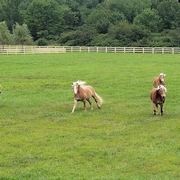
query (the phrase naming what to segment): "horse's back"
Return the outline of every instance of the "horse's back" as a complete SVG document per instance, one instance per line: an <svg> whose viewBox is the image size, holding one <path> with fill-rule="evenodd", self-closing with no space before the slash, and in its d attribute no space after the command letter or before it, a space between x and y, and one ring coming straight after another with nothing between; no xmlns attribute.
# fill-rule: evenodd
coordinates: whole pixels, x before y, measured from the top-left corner
<svg viewBox="0 0 180 180"><path fill-rule="evenodd" d="M159 77L155 77L153 80L153 83L154 87L158 87L156 86L160 85Z"/></svg>
<svg viewBox="0 0 180 180"><path fill-rule="evenodd" d="M165 86L165 83L160 81L159 77L155 77L153 80L153 84L155 88L156 87L160 85L161 85Z"/></svg>
<svg viewBox="0 0 180 180"><path fill-rule="evenodd" d="M91 86L82 86L82 87L85 92L94 93L95 91L93 87Z"/></svg>

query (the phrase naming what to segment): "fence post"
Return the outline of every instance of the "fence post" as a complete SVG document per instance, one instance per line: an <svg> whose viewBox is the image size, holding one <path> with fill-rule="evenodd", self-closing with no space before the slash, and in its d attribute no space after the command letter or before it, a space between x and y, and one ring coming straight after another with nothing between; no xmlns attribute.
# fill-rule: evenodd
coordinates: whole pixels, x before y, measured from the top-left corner
<svg viewBox="0 0 180 180"><path fill-rule="evenodd" d="M34 49L32 45L31 48L33 55L34 53Z"/></svg>

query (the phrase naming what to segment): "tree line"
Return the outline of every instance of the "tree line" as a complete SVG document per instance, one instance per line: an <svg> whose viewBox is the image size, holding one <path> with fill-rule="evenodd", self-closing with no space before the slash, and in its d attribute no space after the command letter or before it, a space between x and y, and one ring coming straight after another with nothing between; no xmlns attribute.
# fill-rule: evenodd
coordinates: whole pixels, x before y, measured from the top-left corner
<svg viewBox="0 0 180 180"><path fill-rule="evenodd" d="M180 3L176 0L93 0L15 0L0 0L0 45L11 44L57 45L80 46L147 46L152 47L157 46L176 47L180 46Z"/></svg>

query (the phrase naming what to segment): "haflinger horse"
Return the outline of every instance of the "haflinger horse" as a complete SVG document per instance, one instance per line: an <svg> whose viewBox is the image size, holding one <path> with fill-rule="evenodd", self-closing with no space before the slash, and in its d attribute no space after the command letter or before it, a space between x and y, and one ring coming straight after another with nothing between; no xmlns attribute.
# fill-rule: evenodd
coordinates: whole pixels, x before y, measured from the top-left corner
<svg viewBox="0 0 180 180"><path fill-rule="evenodd" d="M78 101L82 101L84 104L84 110L86 110L86 101L88 101L90 105L91 109L93 109L92 104L91 100L90 102L90 97L93 97L98 107L99 108L100 108L103 102L103 99L97 94L92 86L88 86L84 85L87 83L84 81L80 81L78 80L77 82L73 82L72 85L73 90L74 94L74 103L73 108L71 113L73 113L76 107Z"/></svg>
<svg viewBox="0 0 180 180"><path fill-rule="evenodd" d="M159 77L155 77L153 80L153 83L154 87L158 87L156 86L161 85L165 86L164 79L164 77L167 75L163 73L160 73Z"/></svg>
<svg viewBox="0 0 180 180"><path fill-rule="evenodd" d="M152 89L152 90L150 94L150 98L153 104L153 111L154 115L158 114L158 105L160 105L161 115L165 114L164 113L163 106L165 102L166 97L166 93L167 89L162 85L160 85L157 87Z"/></svg>

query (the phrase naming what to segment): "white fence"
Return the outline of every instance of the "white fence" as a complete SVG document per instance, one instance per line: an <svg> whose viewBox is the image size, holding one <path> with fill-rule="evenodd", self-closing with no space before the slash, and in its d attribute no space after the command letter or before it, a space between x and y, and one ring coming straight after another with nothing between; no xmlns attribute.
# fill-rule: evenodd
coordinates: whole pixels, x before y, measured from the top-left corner
<svg viewBox="0 0 180 180"><path fill-rule="evenodd" d="M91 53L89 52L102 53L145 53L158 54L156 53L163 54L180 54L180 47L94 47L74 46L22 46L5 46L2 48L1 46L0 50L0 54L8 54L6 55L13 54L48 54L57 53L55 54L70 52L86 52Z"/></svg>
<svg viewBox="0 0 180 180"><path fill-rule="evenodd" d="M20 46L5 46L2 48L0 48L0 54L8 54L6 55L13 54L48 54L57 53L55 54L61 53L65 53L66 51L67 50L63 47L59 46L22 46L24 47Z"/></svg>
<svg viewBox="0 0 180 180"><path fill-rule="evenodd" d="M84 47L74 46L70 46L68 47L64 47L66 50L66 52L91 52L102 53L100 52L107 53L149 53L156 54L154 53L166 54L164 53L173 54L180 54L180 47L147 47Z"/></svg>

